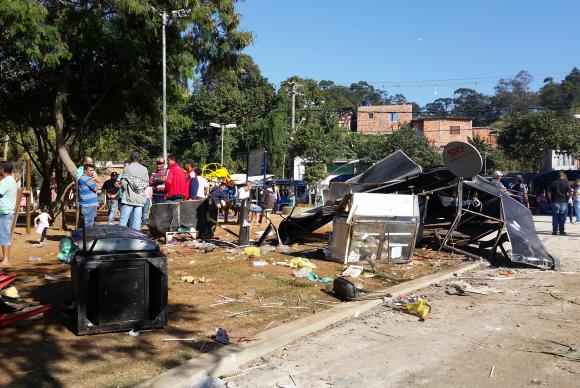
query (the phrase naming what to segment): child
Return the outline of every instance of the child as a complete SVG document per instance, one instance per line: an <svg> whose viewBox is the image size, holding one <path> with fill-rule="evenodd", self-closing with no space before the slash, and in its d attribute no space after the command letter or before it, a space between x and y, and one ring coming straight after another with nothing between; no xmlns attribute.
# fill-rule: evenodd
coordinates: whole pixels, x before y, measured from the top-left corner
<svg viewBox="0 0 580 388"><path fill-rule="evenodd" d="M45 245L44 241L46 237L50 222L52 220L51 216L47 213L46 209L42 209L40 214L34 219L34 223L36 227L36 232L40 235L39 242L37 247L41 247Z"/></svg>

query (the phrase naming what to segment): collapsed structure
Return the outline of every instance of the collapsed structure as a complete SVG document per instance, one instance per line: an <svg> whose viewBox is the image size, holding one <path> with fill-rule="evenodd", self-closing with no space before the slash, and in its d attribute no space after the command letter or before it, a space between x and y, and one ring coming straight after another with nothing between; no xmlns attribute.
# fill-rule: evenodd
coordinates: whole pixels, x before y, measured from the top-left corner
<svg viewBox="0 0 580 388"><path fill-rule="evenodd" d="M515 263L546 269L557 269L560 265L558 259L549 254L537 236L531 212L506 192L475 173L471 176L458 174L452 165L424 170L400 149L378 162L361 174L345 182L331 182L330 193L324 206L317 207L301 214L292 214L280 224L279 231L282 241L286 244L301 241L310 233L350 211L349 207L354 193L401 194L418 196L419 211L418 230L416 234L417 243L434 245L441 249L457 252L475 258L484 258L496 265ZM463 152L468 148L465 143L455 145L456 151ZM353 238L352 233L345 238ZM463 167L460 163L459 170Z"/></svg>

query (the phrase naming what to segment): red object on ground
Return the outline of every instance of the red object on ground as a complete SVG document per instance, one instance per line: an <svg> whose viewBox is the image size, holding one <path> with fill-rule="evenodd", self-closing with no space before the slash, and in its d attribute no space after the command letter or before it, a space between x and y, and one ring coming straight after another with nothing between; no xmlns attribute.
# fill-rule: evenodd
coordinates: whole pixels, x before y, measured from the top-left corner
<svg viewBox="0 0 580 388"><path fill-rule="evenodd" d="M166 199L175 198L173 197L181 196L186 200L189 196L189 188L187 184L187 177L185 172L177 163L169 167L167 177L165 184L165 195Z"/></svg>
<svg viewBox="0 0 580 388"><path fill-rule="evenodd" d="M52 305L42 305L31 308L27 310L9 314L0 314L0 328L8 326L18 321L26 319L42 314L44 314L52 309Z"/></svg>
<svg viewBox="0 0 580 388"><path fill-rule="evenodd" d="M30 318L36 316L40 314L44 314L52 309L52 305L41 305L30 308L26 310L8 314L0 314L0 328L8 326L18 321ZM15 280L16 276L14 275L8 275L4 273L0 272L0 290L5 288L9 285Z"/></svg>
<svg viewBox="0 0 580 388"><path fill-rule="evenodd" d="M9 285L15 280L16 276L14 275L8 275L4 273L0 272L0 290L7 287Z"/></svg>

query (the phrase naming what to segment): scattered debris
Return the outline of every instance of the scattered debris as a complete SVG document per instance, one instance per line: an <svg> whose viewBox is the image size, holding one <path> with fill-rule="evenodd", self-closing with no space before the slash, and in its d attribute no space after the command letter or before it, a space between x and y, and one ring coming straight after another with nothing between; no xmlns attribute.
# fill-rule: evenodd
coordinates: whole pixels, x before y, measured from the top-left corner
<svg viewBox="0 0 580 388"><path fill-rule="evenodd" d="M251 247L248 247L244 248L244 253L247 257L252 258L256 258L261 257L261 251L259 247L249 246Z"/></svg>
<svg viewBox="0 0 580 388"><path fill-rule="evenodd" d="M293 271L293 276L297 278L307 278L308 276L312 271L312 269L308 267L304 267Z"/></svg>
<svg viewBox="0 0 580 388"><path fill-rule="evenodd" d="M189 276L182 276L181 279L184 282L194 284L206 283L209 282L209 279L207 279L203 276L198 278L199 277L196 277L188 275Z"/></svg>
<svg viewBox="0 0 580 388"><path fill-rule="evenodd" d="M465 281L459 281L454 281L447 284L446 291L447 295L464 295L471 294L488 295L491 293L496 293L500 291L489 287L475 287Z"/></svg>
<svg viewBox="0 0 580 388"><path fill-rule="evenodd" d="M20 297L18 291L16 287L12 286L11 286L7 288L3 290L2 289L1 295L5 297L13 299L17 299Z"/></svg>
<svg viewBox="0 0 580 388"><path fill-rule="evenodd" d="M268 262L264 260L259 260L257 261L253 261L253 267L264 267L268 265Z"/></svg>
<svg viewBox="0 0 580 388"><path fill-rule="evenodd" d="M402 311L409 314L417 316L423 321L426 319L431 311L431 306L426 297L423 296L419 297L413 295L409 296L401 296L394 298L385 298L383 303L387 306L392 308L396 310Z"/></svg>
<svg viewBox="0 0 580 388"><path fill-rule="evenodd" d="M329 284L333 282L335 280L331 277L321 277L314 272L312 271L308 273L307 278L309 281L322 283L323 284Z"/></svg>
<svg viewBox="0 0 580 388"><path fill-rule="evenodd" d="M230 339L228 334L226 330L222 328L217 328L216 331L214 338L215 341L223 345L227 345L230 343Z"/></svg>
<svg viewBox="0 0 580 388"><path fill-rule="evenodd" d="M489 374L489 378L490 378L494 377L495 369L495 365L493 365L491 369Z"/></svg>
<svg viewBox="0 0 580 388"><path fill-rule="evenodd" d="M187 242L187 246L192 248L195 249L200 250L206 253L214 251L217 247L218 246L214 244L209 242L195 240Z"/></svg>
<svg viewBox="0 0 580 388"><path fill-rule="evenodd" d="M362 273L364 271L364 267L359 265L350 265L342 272L341 276L346 277L358 278Z"/></svg>
<svg viewBox="0 0 580 388"><path fill-rule="evenodd" d="M128 333L129 336L136 337L141 336L142 333L140 331L133 329L131 329Z"/></svg>
<svg viewBox="0 0 580 388"><path fill-rule="evenodd" d="M191 338L170 338L162 339L162 342L166 342L181 341L198 341L198 338L193 337Z"/></svg>
<svg viewBox="0 0 580 388"><path fill-rule="evenodd" d="M42 259L41 257L37 256L29 256L29 260L32 261L41 261Z"/></svg>
<svg viewBox="0 0 580 388"><path fill-rule="evenodd" d="M288 254L290 251L290 247L287 245L281 244L276 247L276 251L279 253Z"/></svg>
<svg viewBox="0 0 580 388"><path fill-rule="evenodd" d="M289 264L290 267L295 269L308 268L311 270L317 267L316 266L316 265L309 260L305 258L301 257L296 257L291 260Z"/></svg>
<svg viewBox="0 0 580 388"><path fill-rule="evenodd" d="M45 280L54 281L59 281L70 280L70 276L64 275L51 275L47 274L43 276Z"/></svg>

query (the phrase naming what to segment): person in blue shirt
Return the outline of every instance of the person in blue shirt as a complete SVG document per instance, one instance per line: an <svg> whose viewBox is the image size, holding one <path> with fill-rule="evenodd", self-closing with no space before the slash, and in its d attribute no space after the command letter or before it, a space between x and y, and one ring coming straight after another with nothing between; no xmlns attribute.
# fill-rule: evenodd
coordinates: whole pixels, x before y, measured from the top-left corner
<svg viewBox="0 0 580 388"><path fill-rule="evenodd" d="M79 204L84 223L83 222L84 227L89 228L94 226L98 205L97 184L95 180L96 173L93 164L84 164L83 174L78 179L78 184Z"/></svg>

